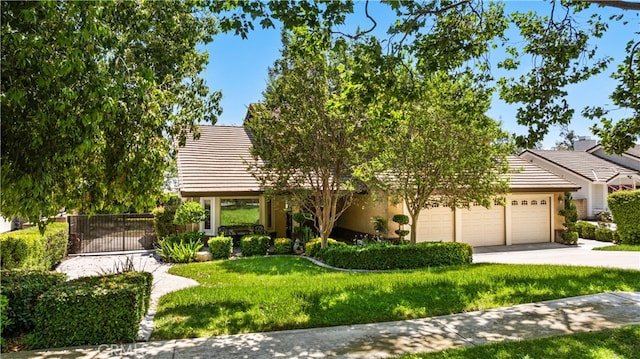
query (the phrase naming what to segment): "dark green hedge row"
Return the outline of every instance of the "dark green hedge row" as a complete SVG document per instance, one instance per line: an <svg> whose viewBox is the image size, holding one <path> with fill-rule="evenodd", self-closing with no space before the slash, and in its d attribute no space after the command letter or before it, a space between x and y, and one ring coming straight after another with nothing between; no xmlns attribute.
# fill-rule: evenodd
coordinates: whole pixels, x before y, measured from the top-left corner
<svg viewBox="0 0 640 359"><path fill-rule="evenodd" d="M609 194L608 199L608 204L615 222L617 226L617 230L621 243L626 244L640 244L640 189L633 191L620 191Z"/></svg>
<svg viewBox="0 0 640 359"><path fill-rule="evenodd" d="M274 254L282 254L280 255L288 254L292 254L293 252L293 242L291 239L287 238L276 238L274 241Z"/></svg>
<svg viewBox="0 0 640 359"><path fill-rule="evenodd" d="M415 245L374 244L363 246L335 246L322 249L317 253L317 258L328 264L339 268L377 270L404 269L413 269L437 266L466 264L472 262L473 247L466 243L448 242L436 242L432 243L419 243Z"/></svg>
<svg viewBox="0 0 640 359"><path fill-rule="evenodd" d="M592 240L596 239L595 235L595 231L599 227L591 223L582 221L578 221L575 226L576 230L578 233L580 238L587 239L592 239Z"/></svg>
<svg viewBox="0 0 640 359"><path fill-rule="evenodd" d="M231 255L233 247L233 237L218 236L216 237L211 237L208 241L208 248L212 259L228 259Z"/></svg>
<svg viewBox="0 0 640 359"><path fill-rule="evenodd" d="M310 257L317 257L318 253L321 249L321 238L316 238L306 243L305 248L305 254ZM327 243L327 247L344 246L348 245L346 243L337 241L331 238L328 238Z"/></svg>
<svg viewBox="0 0 640 359"><path fill-rule="evenodd" d="M67 277L64 273L58 273L40 270L36 271L26 270L2 270L0 273L0 293L8 298L8 303L7 315L12 324L5 327L3 324L3 337L11 337L31 331L34 327L34 314L36 305L38 301L38 297L53 287L59 284L64 283Z"/></svg>
<svg viewBox="0 0 640 359"><path fill-rule="evenodd" d="M31 349L124 342L134 342L137 338L139 323L149 307L152 282L152 274L145 272L128 272L91 277L84 277L63 283L42 294L35 308L35 329L26 341Z"/></svg>
<svg viewBox="0 0 640 359"><path fill-rule="evenodd" d="M242 254L244 256L266 255L269 248L270 241L270 237L266 235L254 234L246 235L242 237L240 245Z"/></svg>
<svg viewBox="0 0 640 359"><path fill-rule="evenodd" d="M0 234L0 257L1 269L20 269L43 270L50 270L62 260L67 253L68 241L68 223L52 223L47 226L44 236L40 234L37 227L33 227L22 230L14 231Z"/></svg>
<svg viewBox="0 0 640 359"><path fill-rule="evenodd" d="M615 242L619 241L617 232L612 230L608 228L597 228L595 231L595 240L599 241L608 242Z"/></svg>

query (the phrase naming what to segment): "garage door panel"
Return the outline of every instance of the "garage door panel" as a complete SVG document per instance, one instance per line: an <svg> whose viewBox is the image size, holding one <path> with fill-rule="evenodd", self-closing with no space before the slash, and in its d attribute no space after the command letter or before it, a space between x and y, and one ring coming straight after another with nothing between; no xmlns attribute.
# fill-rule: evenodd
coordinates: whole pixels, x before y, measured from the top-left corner
<svg viewBox="0 0 640 359"><path fill-rule="evenodd" d="M461 216L462 230L461 237L462 241L475 246L505 245L504 220L504 207L500 206L494 206L488 209L481 206L473 206L469 209L461 209Z"/></svg>
<svg viewBox="0 0 640 359"><path fill-rule="evenodd" d="M436 207L421 211L419 218L417 230L417 242L442 241L453 241L454 237L454 214L449 207Z"/></svg>
<svg viewBox="0 0 640 359"><path fill-rule="evenodd" d="M511 199L512 239L512 244L542 243L550 241L550 198L547 196L529 196L515 197Z"/></svg>

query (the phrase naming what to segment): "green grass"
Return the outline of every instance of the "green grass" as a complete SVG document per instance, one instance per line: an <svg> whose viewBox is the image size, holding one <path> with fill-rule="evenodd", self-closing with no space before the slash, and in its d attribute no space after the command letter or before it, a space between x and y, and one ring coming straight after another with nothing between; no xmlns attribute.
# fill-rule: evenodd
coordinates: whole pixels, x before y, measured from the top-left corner
<svg viewBox="0 0 640 359"><path fill-rule="evenodd" d="M290 257L258 257L252 258L182 265L171 268L170 273L198 280L202 285L167 294L161 298L155 319L154 339L163 339L212 336L217 335L389 321L449 314L610 291L640 291L640 273L636 271L598 268L533 265L514 265L480 264L419 270L381 273L346 273L323 269L302 258Z"/></svg>
<svg viewBox="0 0 640 359"><path fill-rule="evenodd" d="M640 351L640 326L636 325L622 328L586 333L527 340L495 343L472 347L459 348L437 352L412 355L405 355L398 358L405 359L452 359L485 358L512 359L510 358L544 359L548 358L561 359L587 358L592 359L611 359L638 358Z"/></svg>
<svg viewBox="0 0 640 359"><path fill-rule="evenodd" d="M593 248L593 250L610 251L640 251L640 244L620 244L616 245Z"/></svg>
<svg viewBox="0 0 640 359"><path fill-rule="evenodd" d="M232 225L253 224L257 224L259 220L259 207L251 207L249 208L238 208L236 209L222 208L220 212L221 220L221 225L228 226Z"/></svg>

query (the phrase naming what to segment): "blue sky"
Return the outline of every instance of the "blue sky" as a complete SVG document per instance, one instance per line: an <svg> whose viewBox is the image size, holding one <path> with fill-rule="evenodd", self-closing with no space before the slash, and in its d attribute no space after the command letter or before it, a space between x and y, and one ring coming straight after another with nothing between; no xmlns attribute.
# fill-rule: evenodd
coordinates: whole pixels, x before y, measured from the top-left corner
<svg viewBox="0 0 640 359"><path fill-rule="evenodd" d="M268 76L268 69L279 56L279 51L281 46L279 29L263 29L256 28L245 40L231 34L217 34L212 43L204 47L209 53L209 63L203 75L211 90L221 90L223 112L217 123L224 125L241 125L245 115L247 106L251 103L260 101ZM583 83L568 88L569 95L567 99L576 110L572 124L568 127L580 135L591 135L589 128L595 122L582 118L580 110L586 106L601 105L611 107L609 96L617 83L609 77L615 65L607 71ZM634 37L634 32L640 31L637 14L630 13L626 16L629 22L625 27L621 22L609 21L609 29L603 38L591 40L598 47L597 57L610 56L614 58L614 64L618 64L625 56L625 44ZM517 124L515 118L517 106L504 104L496 95L487 114L494 119L501 121L504 129L515 134L526 134L526 128ZM515 10L524 11L533 10L548 14L549 4L536 1L507 1L506 12ZM620 11L610 8L594 8L579 16L575 20L585 23L593 11L603 14L603 19L608 19L608 14L616 14ZM559 138L559 129L554 127L544 139L543 148L551 148ZM370 5L370 11L378 21L385 16L383 11ZM362 27L367 27L368 23L362 21L361 10L359 15L354 15L349 24L360 23ZM497 63L501 53L491 54L492 63ZM614 111L614 116L619 117L627 115L624 110ZM380 31L386 30L386 25L378 24ZM362 8L362 3L356 3L356 11Z"/></svg>

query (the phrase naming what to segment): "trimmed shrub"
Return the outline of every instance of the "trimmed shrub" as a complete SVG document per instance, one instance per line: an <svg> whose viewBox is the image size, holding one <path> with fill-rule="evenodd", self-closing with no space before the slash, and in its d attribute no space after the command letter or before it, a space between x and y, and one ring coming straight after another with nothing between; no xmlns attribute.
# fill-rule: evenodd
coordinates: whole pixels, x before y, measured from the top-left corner
<svg viewBox="0 0 640 359"><path fill-rule="evenodd" d="M3 337L9 337L14 336L31 331L34 327L34 312L39 296L58 284L64 283L67 277L66 274L39 270L38 271L26 270L1 270L0 275L1 279L0 294L7 297L9 304L6 314L12 324L5 326L6 323L3 324Z"/></svg>
<svg viewBox="0 0 640 359"><path fill-rule="evenodd" d="M199 222L205 220L205 211L201 204L197 202L192 201L188 201L183 203L177 208L175 212L174 223L180 225L186 225Z"/></svg>
<svg viewBox="0 0 640 359"><path fill-rule="evenodd" d="M8 311L9 305L7 297L1 294L0 295L0 347L4 347L4 338L7 337L6 332L6 328L12 324L12 320L8 316Z"/></svg>
<svg viewBox="0 0 640 359"><path fill-rule="evenodd" d="M211 254L212 259L228 259L232 253L233 245L233 237L218 236L216 237L211 237L208 241L208 247Z"/></svg>
<svg viewBox="0 0 640 359"><path fill-rule="evenodd" d="M270 237L266 235L255 234L245 235L245 236L241 238L240 244L241 250L243 256L252 256L259 255L263 256L266 255L269 248Z"/></svg>
<svg viewBox="0 0 640 359"><path fill-rule="evenodd" d="M567 244L575 244L578 242L578 238L579 238L578 232L572 231L566 231L562 233L562 235L563 241Z"/></svg>
<svg viewBox="0 0 640 359"><path fill-rule="evenodd" d="M307 256L312 257L316 257L321 248L321 238L316 238L306 244L305 248L305 252ZM330 238L327 238L327 247L342 246L347 246L347 244L343 242L340 242Z"/></svg>
<svg viewBox="0 0 640 359"><path fill-rule="evenodd" d="M60 284L42 295L35 308L35 331L25 339L31 349L84 345L89 344L132 342L136 340L140 321L148 309L152 283L152 274L145 272L126 272L126 273L80 278Z"/></svg>
<svg viewBox="0 0 640 359"><path fill-rule="evenodd" d="M413 269L437 266L466 264L472 262L473 247L466 243L452 242L427 242L414 245L373 244L364 246L337 246L321 249L316 257L326 263L339 268L377 270L404 269Z"/></svg>
<svg viewBox="0 0 640 359"><path fill-rule="evenodd" d="M274 254L292 254L293 252L293 242L291 239L287 238L276 238L274 241Z"/></svg>
<svg viewBox="0 0 640 359"><path fill-rule="evenodd" d="M577 232L578 232L580 238L589 239L595 239L595 231L598 227L595 225L588 222L585 222L581 221L576 223L575 227Z"/></svg>
<svg viewBox="0 0 640 359"><path fill-rule="evenodd" d="M614 240L614 233L616 232L608 228L597 228L595 231L595 239L598 241L609 242L613 242Z"/></svg>
<svg viewBox="0 0 640 359"><path fill-rule="evenodd" d="M203 248L202 239L203 233L195 235L194 232L186 232L177 235L173 235L166 237L158 242L157 253L164 261L172 263L189 263L194 261L197 253Z"/></svg>
<svg viewBox="0 0 640 359"><path fill-rule="evenodd" d="M640 244L640 216L640 190L634 191L620 191L609 194L608 199L608 204L617 227L617 231L619 235L621 244Z"/></svg>
<svg viewBox="0 0 640 359"><path fill-rule="evenodd" d="M0 257L2 269L20 269L43 270L49 270L59 263L65 256L67 252L68 242L68 223L52 223L47 226L44 235L40 235L38 228L34 227L0 234Z"/></svg>
<svg viewBox="0 0 640 359"><path fill-rule="evenodd" d="M156 234L157 239L161 240L168 236L172 235L177 234L178 230L178 226L173 223L177 206L173 205L165 205L167 206L157 208L153 210L154 220L154 227Z"/></svg>

